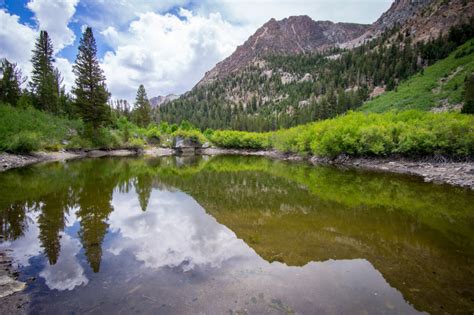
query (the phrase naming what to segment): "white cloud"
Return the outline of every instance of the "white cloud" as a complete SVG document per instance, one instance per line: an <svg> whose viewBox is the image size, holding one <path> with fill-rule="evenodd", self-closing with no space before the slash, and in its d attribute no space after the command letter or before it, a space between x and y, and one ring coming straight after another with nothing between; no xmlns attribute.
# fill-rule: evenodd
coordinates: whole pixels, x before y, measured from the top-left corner
<svg viewBox="0 0 474 315"><path fill-rule="evenodd" d="M31 265L29 261L31 258L41 254L42 250L41 245L39 241L39 235L40 231L37 222L39 213L35 212L28 212L27 215L28 228L24 231L24 235L20 238L13 241L7 241L0 244L0 250L4 250L9 248L13 248L15 249L11 254L17 264L24 267Z"/></svg>
<svg viewBox="0 0 474 315"><path fill-rule="evenodd" d="M31 65L30 61L31 55L31 51L33 48L36 35L36 31L27 26L24 25L19 22L19 16L9 14L5 11L0 9L0 58L6 58L13 62L18 63L22 70L24 75L28 75L31 70Z"/></svg>
<svg viewBox="0 0 474 315"><path fill-rule="evenodd" d="M57 52L74 42L76 35L68 26L70 21L92 26L95 30L98 43L104 40L112 49L102 57L102 65L108 80L108 86L114 98L123 98L133 101L138 85L144 84L150 97L171 93L183 93L191 88L218 62L228 56L258 28L272 17L280 19L293 15L306 14L317 20L326 20L371 23L384 11L388 8L392 0L227 0L205 0L197 2L192 0L168 0L158 1L136 0L59 0L55 1L43 0L30 0L26 6L35 14L38 28L20 24L18 17L0 9L0 57L6 57L19 64L25 74L29 76L31 52L39 29L47 29ZM67 89L71 88L74 78L72 71L71 60L57 57L57 66L62 73ZM164 14L171 10L179 14ZM190 10L178 9L187 6Z"/></svg>
<svg viewBox="0 0 474 315"><path fill-rule="evenodd" d="M0 10L0 58L6 58L13 62L17 63L25 76L30 76L32 68L31 61L31 56L34 45L37 38L39 29L46 29L51 37L56 52L73 43L75 36L73 32L67 26L75 11L75 6L79 0L48 1L46 0L33 0L27 4L28 8L34 12L39 28L34 28L20 23L18 16L10 14L4 10ZM71 64L66 58L56 57L56 64L64 79L64 83L69 91L74 81Z"/></svg>
<svg viewBox="0 0 474 315"><path fill-rule="evenodd" d="M219 267L226 261L233 258L251 257L255 255L254 251L225 226L220 224L211 216L191 197L185 193L153 190L146 213L142 211L138 201L132 192L127 194L115 194L112 202L114 209L109 218L110 230L121 235L113 239L110 246L107 250L114 255L118 255L123 251L132 252L137 260L143 262L148 268L179 267L184 271L192 269L197 265L206 265L214 267Z"/></svg>
<svg viewBox="0 0 474 315"><path fill-rule="evenodd" d="M252 25L255 27L259 27L271 18L280 19L294 15L307 15L316 20L329 20L336 22L373 23L380 16L382 12L388 9L393 0L297 0L228 0L224 1L218 0L206 0L204 5L202 5L198 8L203 11L219 11L228 21Z"/></svg>
<svg viewBox="0 0 474 315"><path fill-rule="evenodd" d="M65 47L73 43L75 39L75 35L73 31L68 28L68 24L75 12L75 8L79 0L57 0L53 1L47 0L32 0L26 6L33 12L38 23L39 29L48 31L48 33L51 37L55 51L60 51Z"/></svg>
<svg viewBox="0 0 474 315"><path fill-rule="evenodd" d="M85 276L83 267L79 263L76 256L79 252L81 248L80 242L76 239L71 238L68 234L62 234L61 239L61 250L59 258L55 265L46 265L39 275L44 278L47 286L51 289L55 289L60 291L67 290L73 290L76 286L85 285L89 282L88 278Z"/></svg>
<svg viewBox="0 0 474 315"><path fill-rule="evenodd" d="M56 66L60 72L63 78L63 83L65 86L67 91L70 91L72 87L74 84L75 77L72 71L72 64L65 58L57 57L56 60Z"/></svg>
<svg viewBox="0 0 474 315"><path fill-rule="evenodd" d="M115 51L108 51L103 59L102 65L106 75L109 88L115 98L124 98L132 100L138 86L144 84L150 96L172 93L182 93L189 89L210 69L219 61L231 54L237 45L241 43L253 32L252 28L233 25L225 21L219 13L213 13L206 16L196 15L186 9L180 9L179 16L168 14L163 15L152 12L141 14L138 20L132 22L127 30L123 32L118 31L110 26L101 33Z"/></svg>

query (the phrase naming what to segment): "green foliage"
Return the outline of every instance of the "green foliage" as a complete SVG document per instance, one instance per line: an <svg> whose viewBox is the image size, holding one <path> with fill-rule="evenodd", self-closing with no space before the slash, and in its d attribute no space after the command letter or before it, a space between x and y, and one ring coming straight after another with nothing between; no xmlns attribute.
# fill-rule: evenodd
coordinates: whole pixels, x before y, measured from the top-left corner
<svg viewBox="0 0 474 315"><path fill-rule="evenodd" d="M254 133L235 131L216 131L210 139L217 146L226 148L247 149L257 149L274 148L280 151L328 157L334 157L340 154L347 154L355 156L384 156L394 154L400 154L406 156L416 156L438 154L460 157L474 157L474 117L456 113L442 113L438 114L415 111L408 111L398 113L374 114L366 114L358 112L353 112L341 117L271 133Z"/></svg>
<svg viewBox="0 0 474 315"><path fill-rule="evenodd" d="M66 149L75 150L79 150L90 149L94 148L94 146L91 140L77 135L72 137L66 145Z"/></svg>
<svg viewBox="0 0 474 315"><path fill-rule="evenodd" d="M61 81L59 71L55 70L53 65L54 61L54 51L51 39L49 36L47 31L41 30L38 38L35 44L31 61L33 67L30 85L32 93L34 97L34 105L39 109L46 110L55 113L59 113L60 81Z"/></svg>
<svg viewBox="0 0 474 315"><path fill-rule="evenodd" d="M253 133L238 131L218 130L213 133L210 139L216 146L224 148L247 149L265 149L269 147L269 134L265 133Z"/></svg>
<svg viewBox="0 0 474 315"><path fill-rule="evenodd" d="M83 129L83 125L81 121L63 118L41 111L29 107L25 108L15 108L8 105L0 104L0 151L11 150L15 147L34 139L38 140L36 146L29 146L33 149L43 149L49 147L59 147L62 140L70 140L76 134Z"/></svg>
<svg viewBox="0 0 474 315"><path fill-rule="evenodd" d="M20 86L24 80L20 71L15 63L10 63L6 58L0 59L0 74L3 76L0 80L0 102L11 104L12 106L16 106L21 97L21 91Z"/></svg>
<svg viewBox="0 0 474 315"><path fill-rule="evenodd" d="M118 131L102 127L98 131L96 135L92 140L94 147L102 149L108 149L119 148L123 146L123 142L121 137Z"/></svg>
<svg viewBox="0 0 474 315"><path fill-rule="evenodd" d="M206 139L200 131L196 129L178 129L172 133L173 138L179 137L183 138L197 144L202 144L207 141L206 140Z"/></svg>
<svg viewBox="0 0 474 315"><path fill-rule="evenodd" d="M141 127L145 127L149 125L151 121L151 108L144 86L140 85L137 92L136 98L135 107L132 113L133 120L137 125Z"/></svg>
<svg viewBox="0 0 474 315"><path fill-rule="evenodd" d="M203 133L204 136L209 139L210 138L211 138L214 133L214 130L210 128L207 128Z"/></svg>
<svg viewBox="0 0 474 315"><path fill-rule="evenodd" d="M29 131L22 131L12 137L11 141L8 146L7 151L15 153L28 153L33 151L37 151L40 147L40 138L37 133Z"/></svg>
<svg viewBox="0 0 474 315"><path fill-rule="evenodd" d="M462 109L462 113L473 114L474 114L474 74L469 75L471 76L466 77L465 83L464 100L464 105Z"/></svg>
<svg viewBox="0 0 474 315"><path fill-rule="evenodd" d="M384 112L392 110L405 110L410 109L429 110L441 103L458 104L463 101L463 91L459 87L464 85L464 80L469 74L474 72L474 40L470 40L465 44L460 47L446 58L426 68L423 72L412 77L398 86L397 91L390 91L364 104L360 109L369 112ZM455 57L462 52L462 57Z"/></svg>
<svg viewBox="0 0 474 315"><path fill-rule="evenodd" d="M148 142L154 144L158 144L160 143L160 139L161 133L157 125L150 125L146 131L145 134L146 137Z"/></svg>
<svg viewBox="0 0 474 315"><path fill-rule="evenodd" d="M133 149L143 149L145 146L145 141L143 139L137 138L133 138L128 142L127 147Z"/></svg>
<svg viewBox="0 0 474 315"><path fill-rule="evenodd" d="M110 120L111 110L107 103L109 96L105 83L105 77L97 59L97 52L96 43L91 28L87 27L82 36L79 47L79 52L77 56L73 71L76 76L75 85L72 91L75 96L76 105L80 116L86 124L90 124L96 131Z"/></svg>

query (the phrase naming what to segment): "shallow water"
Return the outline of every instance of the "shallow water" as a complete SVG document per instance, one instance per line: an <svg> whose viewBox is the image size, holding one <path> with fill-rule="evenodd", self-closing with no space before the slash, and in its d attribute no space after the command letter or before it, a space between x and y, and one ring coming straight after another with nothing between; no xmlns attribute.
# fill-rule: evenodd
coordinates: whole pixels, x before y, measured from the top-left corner
<svg viewBox="0 0 474 315"><path fill-rule="evenodd" d="M474 194L464 189L425 183L414 177L289 163L253 157L172 157L155 159L135 158L108 158L43 164L0 174L0 234L5 236L0 249L10 248L22 272L21 278L29 282L28 291L32 298L28 311L34 313L124 313L206 313L210 314L237 313L365 314L468 313L474 311Z"/></svg>

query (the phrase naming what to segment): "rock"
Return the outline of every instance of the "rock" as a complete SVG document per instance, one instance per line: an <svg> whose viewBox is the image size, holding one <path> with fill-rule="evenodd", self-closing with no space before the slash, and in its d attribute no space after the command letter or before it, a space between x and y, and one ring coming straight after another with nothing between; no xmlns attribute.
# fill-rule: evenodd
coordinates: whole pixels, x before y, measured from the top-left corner
<svg viewBox="0 0 474 315"><path fill-rule="evenodd" d="M188 138L185 138L178 136L173 139L173 146L171 146L175 149L194 148L200 148L201 146L200 142L194 141Z"/></svg>
<svg viewBox="0 0 474 315"><path fill-rule="evenodd" d="M211 143L209 142L205 142L202 146L203 149L206 149L211 147Z"/></svg>
<svg viewBox="0 0 474 315"><path fill-rule="evenodd" d="M307 73L303 76L303 78L298 81L301 82L312 82L313 80L313 76L311 74Z"/></svg>
<svg viewBox="0 0 474 315"><path fill-rule="evenodd" d="M377 88L376 86L372 92L371 92L369 96L370 98L374 98L384 93L385 91L385 87L383 87L377 86Z"/></svg>
<svg viewBox="0 0 474 315"><path fill-rule="evenodd" d="M281 81L283 85L285 85L294 82L296 79L292 74L285 72L281 74Z"/></svg>

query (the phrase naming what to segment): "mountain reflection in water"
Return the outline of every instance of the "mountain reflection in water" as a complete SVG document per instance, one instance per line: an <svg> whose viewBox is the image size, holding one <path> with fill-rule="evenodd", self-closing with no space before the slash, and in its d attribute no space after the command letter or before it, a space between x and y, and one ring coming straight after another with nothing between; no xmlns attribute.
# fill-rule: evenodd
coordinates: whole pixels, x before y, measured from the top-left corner
<svg viewBox="0 0 474 315"><path fill-rule="evenodd" d="M13 248L12 255L22 269L24 278L34 276L39 278L27 288L32 297L30 308L34 313L64 313L69 312L220 313L233 311L292 313L369 313L468 312L474 309L473 233L472 192L457 188L423 183L412 177L319 167L243 157L186 158L109 158L40 165L0 174L0 232L5 238L0 248Z"/></svg>

